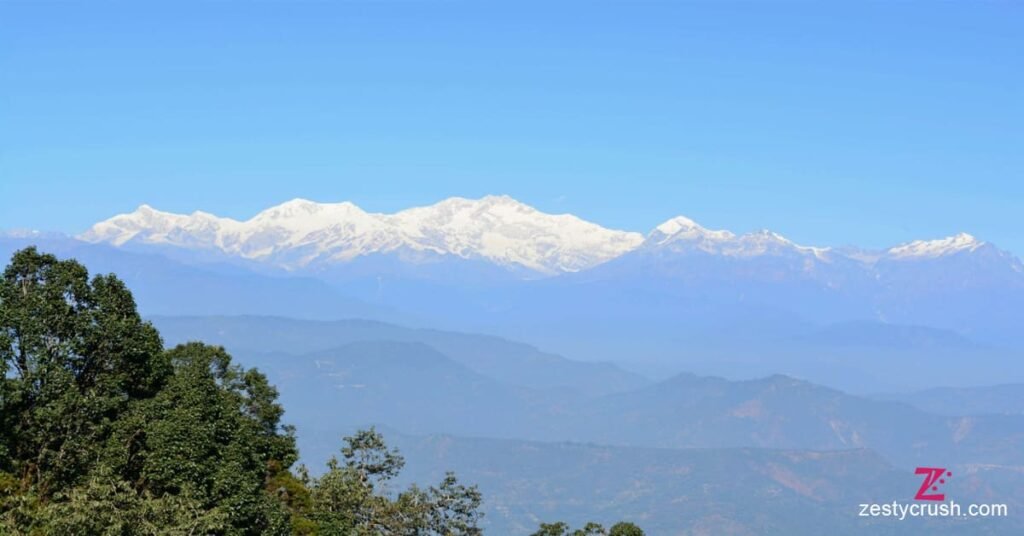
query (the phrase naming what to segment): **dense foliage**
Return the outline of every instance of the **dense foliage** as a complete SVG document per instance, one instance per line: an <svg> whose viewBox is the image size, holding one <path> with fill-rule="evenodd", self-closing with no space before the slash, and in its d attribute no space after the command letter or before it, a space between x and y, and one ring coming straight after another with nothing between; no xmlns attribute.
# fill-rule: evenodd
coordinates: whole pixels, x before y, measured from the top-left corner
<svg viewBox="0 0 1024 536"><path fill-rule="evenodd" d="M0 280L0 534L149 535L166 534L477 535L482 498L475 486L464 486L450 473L436 486L393 492L388 483L401 471L405 460L372 429L345 438L340 458L331 459L324 474L313 479L303 467L292 469L298 458L293 430L282 424L283 409L277 402L278 392L259 371L236 366L223 348L192 342L166 351L156 330L139 316L132 295L122 282L112 275L89 277L83 265L27 249L17 252Z"/></svg>

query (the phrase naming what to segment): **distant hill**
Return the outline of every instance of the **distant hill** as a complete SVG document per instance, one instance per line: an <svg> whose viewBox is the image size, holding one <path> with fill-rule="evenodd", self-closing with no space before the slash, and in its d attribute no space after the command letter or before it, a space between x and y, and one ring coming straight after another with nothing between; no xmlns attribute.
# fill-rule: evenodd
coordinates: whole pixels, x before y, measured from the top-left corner
<svg viewBox="0 0 1024 536"><path fill-rule="evenodd" d="M819 449L872 448L894 464L907 467L941 460L945 463L985 463L1024 467L1024 416L990 416L948 417L931 414L901 402L871 400L783 376L736 382L684 374L672 379L631 392L605 396L589 404L584 412L573 420L579 427L579 438L601 443L665 447L757 447Z"/></svg>
<svg viewBox="0 0 1024 536"><path fill-rule="evenodd" d="M418 437L386 432L386 436L410 461L402 482L436 482L446 467L479 484L484 494L488 534L528 535L540 520L563 519L577 526L590 519L606 523L621 519L633 520L654 535L696 534L720 536L745 535L950 534L1019 534L1024 525L1012 512L1024 506L1024 477L1019 473L976 468L954 475L945 491L958 502L1008 502L1011 518L986 520L908 519L903 521L857 517L859 503L911 502L920 480L912 471L894 468L870 450L814 451L761 449L664 449L615 447L574 443L550 443L441 436Z"/></svg>
<svg viewBox="0 0 1024 536"><path fill-rule="evenodd" d="M311 359L310 354L336 349L354 342L388 341L424 344L474 371L509 385L545 390L556 389L572 390L584 395L595 395L628 390L650 383L642 377L606 363L575 361L554 354L543 352L532 346L492 336L410 328L369 320L309 321L275 317L238 316L196 317L171 317L157 316L152 318L169 345L196 339L222 345L241 357L270 352L302 355L307 362Z"/></svg>
<svg viewBox="0 0 1024 536"><path fill-rule="evenodd" d="M275 376L291 420L300 430L321 428L327 423L335 427L370 422L379 422L413 433L447 433L513 437L530 429L531 397L522 389L507 385L478 373L421 343L382 341L352 342L334 349L307 354L298 358L279 354L277 365L263 366L272 356L264 356L256 364Z"/></svg>
<svg viewBox="0 0 1024 536"><path fill-rule="evenodd" d="M1017 383L963 388L943 387L930 389L904 394L879 395L879 398L902 401L926 411L938 414L954 416L969 415L1024 415L1024 384Z"/></svg>

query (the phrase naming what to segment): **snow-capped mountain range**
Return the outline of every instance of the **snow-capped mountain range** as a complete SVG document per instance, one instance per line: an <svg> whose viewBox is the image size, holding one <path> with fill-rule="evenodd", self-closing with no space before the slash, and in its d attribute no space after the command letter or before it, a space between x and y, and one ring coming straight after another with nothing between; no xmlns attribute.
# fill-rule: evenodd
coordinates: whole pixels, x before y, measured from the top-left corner
<svg viewBox="0 0 1024 536"><path fill-rule="evenodd" d="M9 253L28 245L85 262L99 272L116 272L136 288L149 314L268 314L312 318L365 318L498 334L606 360L635 350L641 340L650 359L674 359L681 340L718 333L722 339L792 336L803 325L855 321L879 322L950 330L976 341L1024 348L1019 311L1024 310L1024 266L1018 257L965 233L936 240L918 240L884 249L808 246L767 230L743 233L707 228L682 215L665 221L646 234L609 229L569 214L549 215L503 195L476 199L451 198L432 205L386 214L368 212L351 203L320 203L297 199L265 210L244 221L204 213L174 214L145 206L98 223L75 239L36 233L0 233L0 247Z"/></svg>
<svg viewBox="0 0 1024 536"><path fill-rule="evenodd" d="M874 253L798 245L768 230L739 235L723 230L710 230L685 217L671 218L645 236L640 233L608 229L569 214L546 214L506 196L488 196L476 200L454 197L429 206L411 208L392 214L370 213L349 202L323 204L299 198L265 210L244 222L198 211L188 215L163 212L144 204L131 213L118 215L98 223L77 238L84 241L114 245L151 245L211 252L263 263L293 271L308 267L343 264L370 255L396 255L407 262L446 257L485 261L506 268L544 275L582 271L634 251L668 251L678 253L697 253L736 258L748 258L769 255L799 255L819 263L848 258L867 264L885 260L928 259L977 250L988 245L966 233L938 240L919 240Z"/></svg>
<svg viewBox="0 0 1024 536"><path fill-rule="evenodd" d="M291 270L318 264L343 263L374 254L397 254L412 260L426 256L447 256L484 260L506 267L520 267L543 275L583 270L632 250L644 240L642 234L607 229L574 216L546 214L505 196L489 196L478 200L451 198L429 206L412 208L392 214L368 213L352 203L320 203L298 199L267 209L245 222L201 212L184 215L161 212L144 204L132 213L119 215L95 225L78 238L86 241L121 246L132 243L212 250L246 259L266 262Z"/></svg>

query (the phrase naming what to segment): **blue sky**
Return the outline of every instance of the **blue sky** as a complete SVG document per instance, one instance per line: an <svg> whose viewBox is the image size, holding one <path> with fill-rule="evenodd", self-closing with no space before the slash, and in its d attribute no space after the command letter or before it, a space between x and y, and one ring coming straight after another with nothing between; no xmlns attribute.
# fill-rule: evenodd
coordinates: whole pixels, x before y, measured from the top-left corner
<svg viewBox="0 0 1024 536"><path fill-rule="evenodd" d="M367 210L389 211L455 196L506 193L548 212L571 212L607 226L643 231L676 214L739 232L768 227L805 244L878 246L965 231L1024 254L1024 37L1024 6L1010 2L787 3L487 2L371 2L53 3L0 1L0 228L31 228L78 232L98 220L145 203L170 211L204 210L241 219L292 197L355 202Z"/></svg>

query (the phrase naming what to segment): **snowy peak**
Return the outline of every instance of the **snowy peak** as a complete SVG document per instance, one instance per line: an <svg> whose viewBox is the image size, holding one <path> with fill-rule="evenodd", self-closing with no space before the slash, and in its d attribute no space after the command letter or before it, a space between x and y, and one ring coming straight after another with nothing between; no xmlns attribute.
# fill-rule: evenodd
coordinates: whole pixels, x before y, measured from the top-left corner
<svg viewBox="0 0 1024 536"><path fill-rule="evenodd" d="M416 243L466 258L483 258L507 265L518 265L543 273L575 272L614 258L638 246L644 240L640 234L607 229L569 214L554 215L544 213L506 196L488 196L478 200L451 198L430 206L407 209L389 217L397 229Z"/></svg>
<svg viewBox="0 0 1024 536"><path fill-rule="evenodd" d="M253 217L247 222L290 222L290 224L314 224L320 221L338 217L362 217L367 216L366 212L350 202L332 203L318 203L304 199L297 198L265 210Z"/></svg>
<svg viewBox="0 0 1024 536"><path fill-rule="evenodd" d="M659 225L655 228L655 232L659 233L666 236L672 236L684 231L694 231L703 230L705 229L691 219L684 216L677 216Z"/></svg>
<svg viewBox="0 0 1024 536"><path fill-rule="evenodd" d="M734 257L752 257L769 254L774 255L792 253L803 255L811 255L822 258L829 249L801 246L796 244L777 233L767 230L762 230L737 236L728 230L708 230L687 217L679 216L667 221L656 227L648 237L644 245L646 249L667 250L681 253L690 252L697 252Z"/></svg>
<svg viewBox="0 0 1024 536"><path fill-rule="evenodd" d="M450 198L433 205L409 209L393 214L368 213L352 203L319 203L304 199L295 199L267 209L244 222L200 212L184 215L162 212L144 204L132 213L119 215L95 225L79 238L91 242L102 242L120 246L130 243L205 249L268 263L288 269L302 268L312 264L348 262L361 256L411 251L431 255L452 255L468 259L480 259L511 268L523 268L546 275L582 270L613 258L636 247L643 240L640 234L607 229L571 215L546 214L506 196L488 196L481 199Z"/></svg>
<svg viewBox="0 0 1024 536"><path fill-rule="evenodd" d="M734 239L735 235L729 231L721 230L709 230L696 223L695 221L684 216L677 216L657 226L650 234L647 239L647 245L662 246L677 242L700 243L709 246L714 243L726 242Z"/></svg>
<svg viewBox="0 0 1024 536"><path fill-rule="evenodd" d="M889 257L897 259L928 258L935 258L967 251L973 251L987 244L966 233L960 233L950 237L934 240L917 240L891 248L887 252Z"/></svg>
<svg viewBox="0 0 1024 536"><path fill-rule="evenodd" d="M104 242L119 246L137 238L149 242L162 242L183 241L187 236L192 245L198 246L210 241L229 220L223 220L207 213L197 211L190 215L182 215L159 211L144 203L131 213L119 215L95 225L78 238L91 242Z"/></svg>

